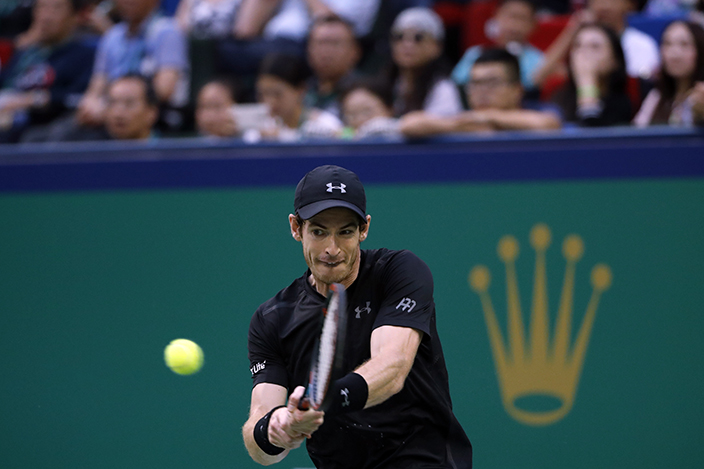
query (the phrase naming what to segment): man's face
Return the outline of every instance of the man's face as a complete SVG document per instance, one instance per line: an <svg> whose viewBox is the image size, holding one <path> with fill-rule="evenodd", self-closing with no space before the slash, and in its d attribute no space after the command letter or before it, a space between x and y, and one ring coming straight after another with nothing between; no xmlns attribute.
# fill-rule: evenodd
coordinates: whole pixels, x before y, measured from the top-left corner
<svg viewBox="0 0 704 469"><path fill-rule="evenodd" d="M37 0L33 10L33 20L39 32L40 40L43 44L55 44L62 41L72 34L76 26L77 17L70 0Z"/></svg>
<svg viewBox="0 0 704 469"><path fill-rule="evenodd" d="M500 62L476 63L472 68L469 81L467 85L467 94L472 110L479 110L496 109L503 110L520 109L522 97L522 88L520 83L510 78L506 65Z"/></svg>
<svg viewBox="0 0 704 469"><path fill-rule="evenodd" d="M157 7L159 0L114 0L117 9L119 13L127 23L139 23L142 21Z"/></svg>
<svg viewBox="0 0 704 469"><path fill-rule="evenodd" d="M517 42L521 44L525 44L535 25L533 10L529 4L524 1L518 0L505 2L497 11L495 17L498 27L499 35L496 42L504 46L512 42Z"/></svg>
<svg viewBox="0 0 704 469"><path fill-rule="evenodd" d="M360 57L360 52L352 33L344 24L337 22L319 24L313 28L310 34L308 44L308 60L311 67L317 77L323 79L338 79L344 76L354 68Z"/></svg>
<svg viewBox="0 0 704 469"><path fill-rule="evenodd" d="M303 226L299 226L292 214L289 218L293 237L302 243L304 258L311 271L317 285L322 284L329 285L333 283L341 283L348 287L353 283L359 273L360 253L360 244L367 236L370 217L367 215L367 225L363 225L360 231L358 216L349 209L337 207L325 210L308 220L304 221Z"/></svg>
<svg viewBox="0 0 704 469"><path fill-rule="evenodd" d="M158 114L156 107L149 105L146 99L146 93L145 84L140 80L133 78L125 78L117 81L111 85L108 95L108 105L106 115L106 127L112 138L119 139L143 139L149 136Z"/></svg>

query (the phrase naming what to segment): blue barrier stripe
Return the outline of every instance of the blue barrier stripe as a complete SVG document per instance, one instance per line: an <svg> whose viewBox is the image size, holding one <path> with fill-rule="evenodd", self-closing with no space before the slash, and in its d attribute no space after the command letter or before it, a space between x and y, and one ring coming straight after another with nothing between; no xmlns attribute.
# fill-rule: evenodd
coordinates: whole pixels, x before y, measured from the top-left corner
<svg viewBox="0 0 704 469"><path fill-rule="evenodd" d="M522 181L641 178L683 178L704 176L704 138L700 135L660 135L638 138L609 137L608 133L602 138L515 139L510 137L500 141L484 139L436 141L416 144L320 145L292 146L271 145L260 147L224 145L205 146L185 142L171 147L167 145L127 148L123 145L104 145L99 152L94 146L65 151L44 152L23 148L10 155L0 153L0 192L239 187L280 186L295 185L306 171L320 164L338 164L356 171L365 183L422 183Z"/></svg>

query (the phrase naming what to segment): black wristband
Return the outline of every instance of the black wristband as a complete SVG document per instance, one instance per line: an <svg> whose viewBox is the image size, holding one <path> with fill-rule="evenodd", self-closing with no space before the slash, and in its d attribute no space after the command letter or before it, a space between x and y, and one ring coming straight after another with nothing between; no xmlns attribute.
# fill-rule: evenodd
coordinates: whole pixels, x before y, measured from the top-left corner
<svg viewBox="0 0 704 469"><path fill-rule="evenodd" d="M352 372L334 382L329 392L332 392L334 397L325 413L329 415L336 415L361 410L365 407L368 397L368 385L365 379L359 374Z"/></svg>
<svg viewBox="0 0 704 469"><path fill-rule="evenodd" d="M274 411L282 407L286 407L286 405L282 405L275 407L260 419L256 424L253 431L254 440L263 452L269 455L275 456L285 451L285 448L277 447L270 442L268 436L268 431L269 421Z"/></svg>

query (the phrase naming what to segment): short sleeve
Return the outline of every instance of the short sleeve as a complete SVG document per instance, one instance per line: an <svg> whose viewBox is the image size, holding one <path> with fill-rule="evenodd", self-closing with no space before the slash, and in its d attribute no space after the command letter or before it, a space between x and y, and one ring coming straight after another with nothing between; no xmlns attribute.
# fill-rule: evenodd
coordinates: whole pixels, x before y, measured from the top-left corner
<svg viewBox="0 0 704 469"><path fill-rule="evenodd" d="M430 325L435 309L433 297L433 279L429 268L423 261L409 251L400 251L385 263L379 279L382 296L382 302L373 327L375 328L386 325L414 328L430 335Z"/></svg>
<svg viewBox="0 0 704 469"><path fill-rule="evenodd" d="M253 386L262 383L268 383L277 384L288 388L288 377L284 360L278 345L276 324L260 309L252 316L248 336L248 354L253 382Z"/></svg>
<svg viewBox="0 0 704 469"><path fill-rule="evenodd" d="M162 18L158 24L158 31L155 35L155 41L154 48L152 52L156 70L167 68L180 70L182 71L188 69L187 43L185 37L172 19Z"/></svg>
<svg viewBox="0 0 704 469"><path fill-rule="evenodd" d="M426 113L437 116L452 116L462 112L462 105L459 91L453 81L449 79L444 79L435 83L428 94L424 103L423 109Z"/></svg>

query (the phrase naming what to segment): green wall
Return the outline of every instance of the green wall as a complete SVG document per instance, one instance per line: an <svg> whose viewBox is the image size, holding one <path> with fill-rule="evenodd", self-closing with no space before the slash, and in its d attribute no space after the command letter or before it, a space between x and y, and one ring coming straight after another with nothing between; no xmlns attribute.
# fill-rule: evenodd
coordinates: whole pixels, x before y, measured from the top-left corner
<svg viewBox="0 0 704 469"><path fill-rule="evenodd" d="M371 231L366 247L410 248L428 263L434 274L439 328L447 360L456 412L475 447L476 468L581 468L704 467L703 344L704 180L621 181L611 182L369 185L368 194ZM0 201L0 466L4 469L51 468L253 468L238 434L248 412L251 383L246 351L248 321L256 307L304 271L300 246L288 235L287 216L292 206L293 186L275 189L139 191L1 195ZM500 237L511 233L521 244L516 266L525 324L529 322L535 263L528 232L539 222L549 226L553 242L546 256L549 310L554 324L565 267L560 247L565 236L576 232L584 241L585 253L576 268L572 341L592 293L588 274L597 262L609 265L614 281L599 303L572 409L561 420L545 426L526 425L512 418L504 408L480 300L466 279L474 265L485 264L493 275L489 292L506 340L506 279L496 249ZM163 363L162 349L177 336L196 340L205 351L205 366L199 374L185 377L173 374ZM289 456L279 467L313 467L302 448ZM523 402L537 411L555 403L537 398Z"/></svg>

